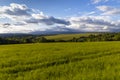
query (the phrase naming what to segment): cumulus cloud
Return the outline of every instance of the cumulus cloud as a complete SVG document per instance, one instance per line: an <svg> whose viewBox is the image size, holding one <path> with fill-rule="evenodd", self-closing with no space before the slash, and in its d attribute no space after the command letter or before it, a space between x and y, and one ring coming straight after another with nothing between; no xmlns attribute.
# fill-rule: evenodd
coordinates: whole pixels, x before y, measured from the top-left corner
<svg viewBox="0 0 120 80"><path fill-rule="evenodd" d="M32 31L34 31L34 29L33 28L29 26L25 26L17 25L17 26L13 24L6 23L4 24L0 24L0 33L28 33ZM9 26L8 27L8 25L9 25Z"/></svg>
<svg viewBox="0 0 120 80"><path fill-rule="evenodd" d="M95 32L112 31L120 31L120 21L116 21L118 20L113 21L110 16L106 16L109 14L120 14L120 11L117 9L112 7L106 6L99 6L96 8L103 12L104 15L96 16L89 16L96 13L95 11L91 12L84 16L77 17L61 18L57 18L53 16L49 16L44 14L44 13L40 11L36 11L32 9L27 7L27 6L23 4L19 4L13 3L8 6L1 6L0 13L0 19L4 19L5 18L9 19L11 23L7 23L7 22L0 24L0 33L24 33L37 32L41 32L42 34L43 30L45 32L57 32L55 31L62 32ZM104 0L100 0L98 1L102 1Z"/></svg>
<svg viewBox="0 0 120 80"><path fill-rule="evenodd" d="M7 18L14 21L19 20L23 21L21 20L25 19L26 19L26 18L31 16L32 9L29 9L26 5L22 4L11 3L9 6L0 6L0 17L3 18Z"/></svg>
<svg viewBox="0 0 120 80"><path fill-rule="evenodd" d="M114 31L116 29L119 29L120 30L119 26L120 28L120 22L116 21L109 20L109 18L104 16L85 16L83 17L74 17L70 18L71 25L69 27L77 29L77 30L91 32L93 31L98 32L109 31L113 31L113 29L114 27Z"/></svg>
<svg viewBox="0 0 120 80"><path fill-rule="evenodd" d="M120 8L115 8L108 6L102 5L104 6L97 6L97 10L98 9L104 13L101 15L120 15Z"/></svg>
<svg viewBox="0 0 120 80"><path fill-rule="evenodd" d="M26 5L22 4L11 3L10 6L1 6L0 9L1 7L0 12L1 16L3 17L3 16L10 19L10 20L17 21L20 21L18 22L16 23L17 26L17 24L18 23L18 26L19 25L23 25L23 20L24 22L24 23L28 24L31 23L38 24L39 23L43 23L47 25L62 24L67 25L71 24L69 22L64 19L59 19L52 16L47 16L42 13L44 12L40 12L36 14L35 12L34 14L35 9L33 12L33 9L28 8Z"/></svg>
<svg viewBox="0 0 120 80"><path fill-rule="evenodd" d="M11 3L10 6L1 6L0 9L0 14L12 15L17 16L30 16L29 12L30 10L31 9L27 8L27 6L23 4L21 4Z"/></svg>
<svg viewBox="0 0 120 80"><path fill-rule="evenodd" d="M39 23L43 23L47 25L51 25L58 24L70 25L70 22L63 19L60 19L52 17L46 17L38 19L33 17L33 18L26 20L27 23L33 23L38 24Z"/></svg>

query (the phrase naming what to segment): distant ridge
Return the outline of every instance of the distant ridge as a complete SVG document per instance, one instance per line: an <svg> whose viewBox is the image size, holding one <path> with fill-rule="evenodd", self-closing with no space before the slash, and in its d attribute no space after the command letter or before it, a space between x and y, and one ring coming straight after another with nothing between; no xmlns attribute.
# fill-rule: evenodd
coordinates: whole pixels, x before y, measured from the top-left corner
<svg viewBox="0 0 120 80"><path fill-rule="evenodd" d="M34 31L36 32L24 33L4 33L0 34L0 37L7 37L18 36L22 37L27 36L40 35L50 35L63 34L71 34L84 33L82 32L74 32L73 30L73 32L59 31L46 31L48 32L44 31Z"/></svg>
<svg viewBox="0 0 120 80"><path fill-rule="evenodd" d="M13 37L14 35L14 37L18 36L22 37L27 36L32 36L32 34L28 34L20 33L6 33L4 34L0 34L0 37Z"/></svg>

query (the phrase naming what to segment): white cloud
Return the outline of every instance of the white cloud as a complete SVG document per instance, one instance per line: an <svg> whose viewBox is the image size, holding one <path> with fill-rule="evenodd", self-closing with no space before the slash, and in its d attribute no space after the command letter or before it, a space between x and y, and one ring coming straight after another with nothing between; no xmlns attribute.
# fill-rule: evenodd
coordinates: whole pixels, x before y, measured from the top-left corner
<svg viewBox="0 0 120 80"><path fill-rule="evenodd" d="M86 15L91 15L96 13L97 12L93 11L89 13Z"/></svg>
<svg viewBox="0 0 120 80"><path fill-rule="evenodd" d="M51 16L46 15L42 12L41 11L29 8L26 5L22 4L17 4L13 3L8 6L1 6L0 9L0 19L8 18L9 19L11 23L0 23L0 33L26 33L35 32L39 32L46 31L44 32L59 31L63 31L70 32L77 31L86 32L90 32L95 31L95 32L112 31L120 31L120 21L115 20L114 22L110 16L107 15L119 14L119 9L113 8L114 7L104 6L99 6L96 8L103 12L104 15L96 16L89 16L96 13L95 11L90 12L88 13L84 16L73 17L65 18L58 18Z"/></svg>
<svg viewBox="0 0 120 80"><path fill-rule="evenodd" d="M0 9L1 7L0 12L2 15L3 13L9 15L13 15L16 16L14 15L19 16L29 16L30 14L29 13L30 9L29 8L28 9L26 5L22 4L11 3L10 6L1 6Z"/></svg>
<svg viewBox="0 0 120 80"><path fill-rule="evenodd" d="M21 32L19 31L23 32L23 31L27 32L31 31L31 28L29 27L25 27L28 26L36 26L36 25L40 27L43 27L47 25L48 26L55 25L57 26L61 25L65 26L63 25L68 25L70 24L69 21L68 21L65 19L60 19L52 16L48 16L37 10L33 9L27 7L26 5L22 4L11 3L9 6L0 6L1 10L0 8L0 19L8 18L12 23L11 24L9 23L4 23L4 26L2 23L0 26L2 26L0 32L3 32L5 29L5 32ZM34 31L35 29L36 31L35 27L32 27ZM42 28L37 28L40 29Z"/></svg>
<svg viewBox="0 0 120 80"><path fill-rule="evenodd" d="M93 5L94 4L97 4L101 2L108 2L110 0L92 0Z"/></svg>
<svg viewBox="0 0 120 80"><path fill-rule="evenodd" d="M113 31L119 29L120 31L119 25L120 27L120 22L116 21L113 21L109 19L111 18L104 16L84 16L82 17L74 17L70 18L71 25L69 26L68 27L76 29L82 31L92 32L93 31L97 32L108 31Z"/></svg>
<svg viewBox="0 0 120 80"><path fill-rule="evenodd" d="M69 23L69 22L63 19L59 19L51 16L47 16L42 13L44 12L35 13L34 14L35 10L33 12L33 9L28 8L26 5L22 4L11 3L10 6L1 6L0 9L1 7L0 12L2 18L3 16L10 19L11 20L15 21L16 23L16 21L23 22L24 21L26 23L33 23L38 24L39 23L43 23L47 25L62 24L68 25Z"/></svg>
<svg viewBox="0 0 120 80"><path fill-rule="evenodd" d="M36 19L43 19L49 16L45 16L43 13L43 12L38 13L40 14L32 14L32 17Z"/></svg>
<svg viewBox="0 0 120 80"><path fill-rule="evenodd" d="M13 21L20 20L26 19L26 18L31 16L30 11L31 13L31 9L29 9L26 5L22 4L11 3L9 6L0 6L0 17L5 18L9 18L11 20L15 20Z"/></svg>
<svg viewBox="0 0 120 80"><path fill-rule="evenodd" d="M102 5L104 6L97 6L97 10L98 9L104 13L101 15L120 15L120 8L115 8L108 6Z"/></svg>

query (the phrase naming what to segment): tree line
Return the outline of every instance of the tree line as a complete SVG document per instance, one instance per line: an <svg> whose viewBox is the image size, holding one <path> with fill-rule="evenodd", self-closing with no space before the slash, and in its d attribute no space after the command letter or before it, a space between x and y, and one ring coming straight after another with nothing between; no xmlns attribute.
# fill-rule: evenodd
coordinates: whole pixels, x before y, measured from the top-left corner
<svg viewBox="0 0 120 80"><path fill-rule="evenodd" d="M120 33L101 33L97 34L91 34L87 36L82 36L78 38L74 37L72 39L68 40L60 39L61 40L47 39L43 36L27 35L29 36L18 36L4 37L0 37L0 44L16 44L31 43L41 43L56 42L89 42L104 41L120 41Z"/></svg>

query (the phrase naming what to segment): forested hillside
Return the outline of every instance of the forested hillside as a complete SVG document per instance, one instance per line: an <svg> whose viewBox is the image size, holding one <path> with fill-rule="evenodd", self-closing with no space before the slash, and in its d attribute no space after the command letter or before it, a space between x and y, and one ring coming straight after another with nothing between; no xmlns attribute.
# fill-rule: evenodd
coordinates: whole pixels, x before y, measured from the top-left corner
<svg viewBox="0 0 120 80"><path fill-rule="evenodd" d="M14 36L16 35L12 36L9 36L5 37L1 36L0 39L0 44L14 44L29 43L40 43L55 42L89 42L104 41L120 41L120 33L97 33L93 34L92 32L92 34L88 33L90 34L84 33L86 34L78 34L72 35L74 34L69 35L65 34L63 35L65 36L60 38L60 34L59 36L57 35L53 35L49 37L50 36L38 35L28 35L24 36L20 35ZM62 33L61 36L63 36Z"/></svg>

